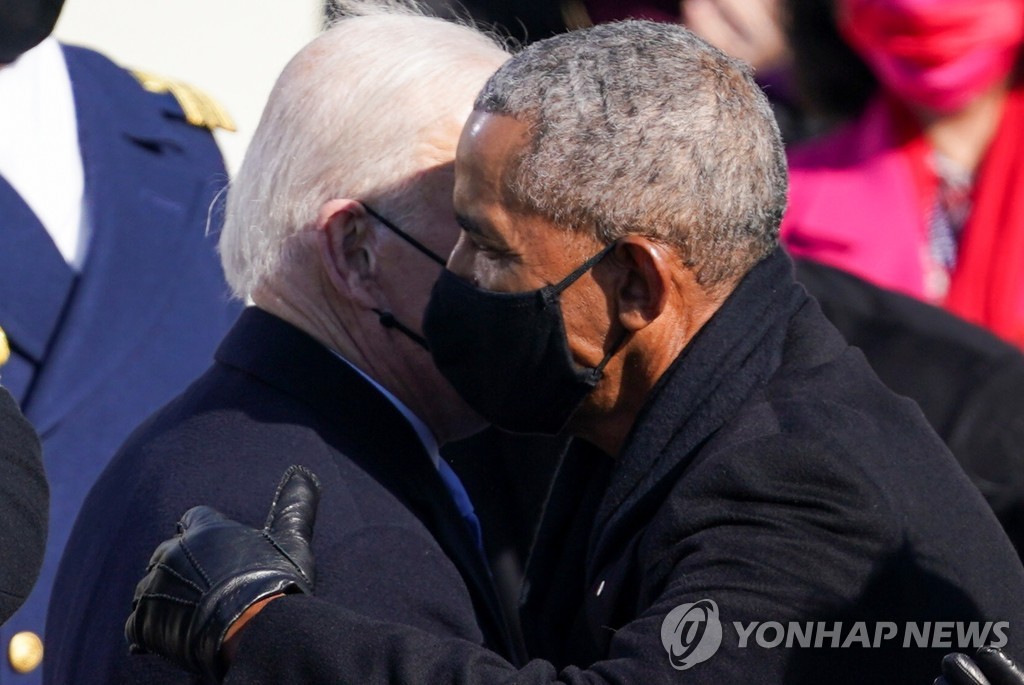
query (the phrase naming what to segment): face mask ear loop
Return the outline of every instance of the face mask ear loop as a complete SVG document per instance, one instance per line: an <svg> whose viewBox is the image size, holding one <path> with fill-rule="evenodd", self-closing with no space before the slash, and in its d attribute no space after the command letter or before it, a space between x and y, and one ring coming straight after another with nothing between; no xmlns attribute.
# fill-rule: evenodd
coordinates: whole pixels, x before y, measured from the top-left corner
<svg viewBox="0 0 1024 685"><path fill-rule="evenodd" d="M613 356L621 350L630 334L628 330L623 330L612 347L597 366L592 369L593 378L595 382L603 376L603 372L606 366Z"/></svg>
<svg viewBox="0 0 1024 685"><path fill-rule="evenodd" d="M386 328L397 330L418 344L425 350L429 352L429 347L425 338L414 331L397 320L393 313L374 308L372 311L377 314L381 325Z"/></svg>
<svg viewBox="0 0 1024 685"><path fill-rule="evenodd" d="M368 214L393 232L404 241L441 266L445 268L447 261L432 251L396 225L378 213L365 203L361 203Z"/></svg>
<svg viewBox="0 0 1024 685"><path fill-rule="evenodd" d="M587 260L562 280L558 283L543 289L542 294L543 300L545 304L550 304L558 299L560 293L577 281L581 277L598 263L615 247L616 243L614 242L605 247L599 252Z"/></svg>

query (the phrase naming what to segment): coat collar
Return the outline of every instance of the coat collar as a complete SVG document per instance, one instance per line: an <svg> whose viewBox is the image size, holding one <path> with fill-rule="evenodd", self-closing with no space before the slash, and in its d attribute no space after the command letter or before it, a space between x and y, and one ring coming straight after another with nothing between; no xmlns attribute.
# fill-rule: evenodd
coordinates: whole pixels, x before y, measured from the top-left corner
<svg viewBox="0 0 1024 685"><path fill-rule="evenodd" d="M389 457L404 459L412 452L416 455L409 461L432 466L426 451L414 430L394 405L358 371L310 335L293 325L253 305L245 309L214 354L217 361L251 375L312 409L326 423L350 434L355 427L360 446Z"/></svg>
<svg viewBox="0 0 1024 685"><path fill-rule="evenodd" d="M333 445L350 447L338 450L368 473L418 517L459 570L469 590L481 629L489 645L510 657L514 652L490 573L437 470L411 425L377 388L341 358L300 329L254 306L244 311L215 354L217 361L249 374L310 407L334 432Z"/></svg>
<svg viewBox="0 0 1024 685"><path fill-rule="evenodd" d="M744 277L733 293L691 341L657 383L633 427L619 458L596 514L588 548L588 567L592 572L601 568L607 555L635 533L635 522L650 516L664 500L694 451L728 421L756 387L765 383L781 363L783 344L791 317L809 300L805 290L794 281L792 262L779 247Z"/></svg>

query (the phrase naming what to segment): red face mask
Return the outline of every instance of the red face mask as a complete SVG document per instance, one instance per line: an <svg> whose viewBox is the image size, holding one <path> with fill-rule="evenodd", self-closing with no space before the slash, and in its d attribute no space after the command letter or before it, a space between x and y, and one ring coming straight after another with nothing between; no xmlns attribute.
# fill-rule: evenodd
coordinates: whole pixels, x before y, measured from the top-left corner
<svg viewBox="0 0 1024 685"><path fill-rule="evenodd" d="M886 89L905 103L941 113L950 113L961 109L991 86L1008 76L1014 68L1024 37L1024 0L838 0L839 28L849 43L869 65Z"/></svg>

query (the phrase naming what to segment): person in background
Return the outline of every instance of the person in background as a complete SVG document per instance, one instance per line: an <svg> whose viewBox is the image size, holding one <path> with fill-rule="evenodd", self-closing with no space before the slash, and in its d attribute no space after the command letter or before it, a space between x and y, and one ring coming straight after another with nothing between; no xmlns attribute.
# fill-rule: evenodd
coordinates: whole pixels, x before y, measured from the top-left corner
<svg viewBox="0 0 1024 685"><path fill-rule="evenodd" d="M851 345L859 347L881 380L895 392L915 400L930 423L990 505L1019 554L1024 558L1024 354L1020 349L942 309L916 299L878 287L848 272L806 259L796 259L796 278L820 304L824 313Z"/></svg>
<svg viewBox="0 0 1024 685"><path fill-rule="evenodd" d="M810 116L800 101L793 75L792 58L783 29L781 0L682 0L679 4L680 21L698 35L728 54L750 64L758 83L765 92L771 103L785 143L789 146L800 142L820 132L823 122L816 117Z"/></svg>
<svg viewBox="0 0 1024 685"><path fill-rule="evenodd" d="M459 397L435 367L418 331L431 286L458 236L451 200L454 148L477 91L508 54L480 32L382 3L349 3L347 16L302 49L279 76L236 179L229 190L220 248L225 274L238 298L253 301L224 338L211 367L132 435L89 493L67 546L54 587L44 682L59 685L151 685L192 682L163 658L129 655L122 637L135 583L153 548L186 507L205 500L244 520L261 521L273 485L290 464L304 465L318 474L322 487L316 554L320 564L315 583L318 596L372 618L398 621L438 635L484 645L515 662L517 653L483 555L482 535L470 501L439 452L439 445L481 430L486 424Z"/></svg>
<svg viewBox="0 0 1024 685"><path fill-rule="evenodd" d="M87 490L128 434L144 417L176 393L207 363L216 343L240 309L229 301L214 249L219 220L209 221L211 203L228 179L209 128L228 123L215 104L184 85L126 71L92 50L62 45L49 36L63 5L62 0L0 0L0 229L0 353L4 383L40 436L51 493L50 529L42 572L30 598L0 631L0 683L39 683L45 618L50 590L62 549Z"/></svg>
<svg viewBox="0 0 1024 685"><path fill-rule="evenodd" d="M682 23L706 40L728 54L750 64L762 86L770 83L768 76L789 68L788 50L781 26L778 0L683 0L678 4Z"/></svg>
<svg viewBox="0 0 1024 685"><path fill-rule="evenodd" d="M49 493L42 464L39 440L7 390L0 386L0 624L4 623L25 601L38 576L42 562L47 532Z"/></svg>
<svg viewBox="0 0 1024 685"><path fill-rule="evenodd" d="M698 35L725 52L746 62L754 68L756 78L771 102L785 142L789 144L800 141L819 131L821 121L807 116L798 99L792 76L790 55L781 26L779 0L561 0L555 3L532 0L497 1L493 0L428 0L425 5L438 16L453 17L466 16L520 43L533 42L567 30L575 30L606 22L636 19L684 24Z"/></svg>
<svg viewBox="0 0 1024 685"><path fill-rule="evenodd" d="M1024 124L1024 90L1017 70L1024 37L1024 0L787 0L786 6L797 73L808 101L833 114L851 117L848 123L829 135L791 150L790 206L782 227L784 242L793 254L836 266L882 286L938 305L1024 348Z"/></svg>

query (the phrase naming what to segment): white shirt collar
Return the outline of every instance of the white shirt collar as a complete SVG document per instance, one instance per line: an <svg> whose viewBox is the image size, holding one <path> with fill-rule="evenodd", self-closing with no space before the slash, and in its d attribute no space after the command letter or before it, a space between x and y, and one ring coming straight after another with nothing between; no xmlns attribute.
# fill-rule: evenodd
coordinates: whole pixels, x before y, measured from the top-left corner
<svg viewBox="0 0 1024 685"><path fill-rule="evenodd" d="M77 117L71 81L60 44L51 36L0 71L0 172L38 218L69 266L79 272L83 267L91 234L86 203L84 169L79 145Z"/></svg>
<svg viewBox="0 0 1024 685"><path fill-rule="evenodd" d="M399 399L361 369L335 351L334 354L341 360L358 373L387 398L409 423L419 438L424 448L430 457L435 467L439 467L440 459L439 447L435 437L426 424L410 409Z"/></svg>

